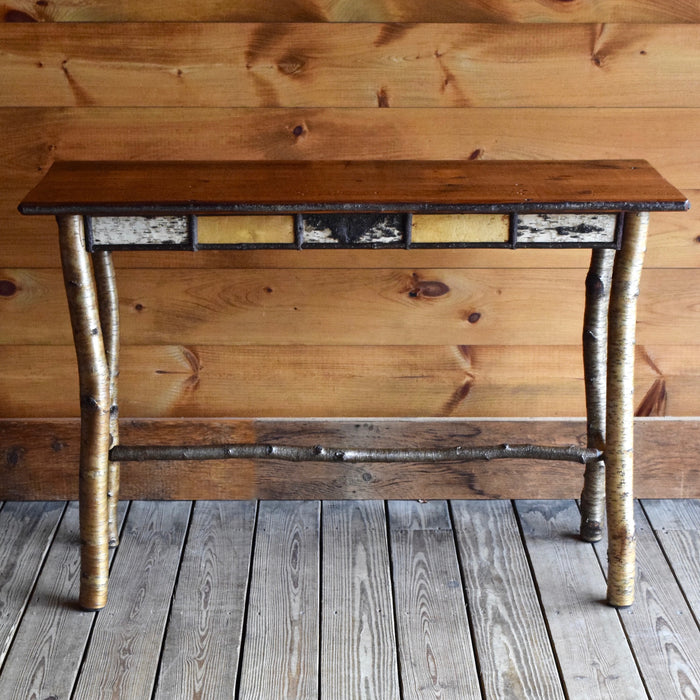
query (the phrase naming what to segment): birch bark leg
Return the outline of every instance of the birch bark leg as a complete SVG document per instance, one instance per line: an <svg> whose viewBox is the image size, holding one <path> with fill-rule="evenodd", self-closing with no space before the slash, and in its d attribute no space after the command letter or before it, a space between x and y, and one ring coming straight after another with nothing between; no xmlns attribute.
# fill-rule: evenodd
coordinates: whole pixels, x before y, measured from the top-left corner
<svg viewBox="0 0 700 700"><path fill-rule="evenodd" d="M636 307L645 249L649 214L645 212L626 214L622 246L616 257L614 265L609 317L606 441L605 459L606 467L606 496L608 531L608 602L617 608L631 605L634 599L635 555L635 537L633 507L633 437L634 407L633 402Z"/></svg>
<svg viewBox="0 0 700 700"><path fill-rule="evenodd" d="M118 405L119 347L119 316L118 297L115 274L110 251L93 252L93 264L96 283L99 312L109 376L110 404L110 448L119 444ZM120 462L110 460L108 466L108 535L110 547L117 547L119 540L118 517L117 510L119 498L120 478Z"/></svg>
<svg viewBox="0 0 700 700"><path fill-rule="evenodd" d="M586 300L583 333L583 352L587 421L587 447L604 451L605 445L607 350L607 329L611 278L615 251L606 249L593 249L591 256L591 262L586 281ZM590 542L600 541L602 534L602 524L605 508L605 464L602 459L587 463L584 476L584 483L581 499L581 520L580 533L582 540Z"/></svg>
<svg viewBox="0 0 700 700"><path fill-rule="evenodd" d="M80 606L88 610L98 610L106 604L108 578L108 532L107 487L110 409L109 375L99 317L95 285L89 256L86 252L82 217L74 215L58 216L60 247L64 278L77 357L80 389L81 431L79 486L81 553Z"/></svg>

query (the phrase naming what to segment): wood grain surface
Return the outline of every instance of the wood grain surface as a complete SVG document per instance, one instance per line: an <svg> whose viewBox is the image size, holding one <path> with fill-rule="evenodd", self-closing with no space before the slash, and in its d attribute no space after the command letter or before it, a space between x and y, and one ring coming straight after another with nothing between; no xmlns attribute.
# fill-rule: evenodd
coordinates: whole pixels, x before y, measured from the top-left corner
<svg viewBox="0 0 700 700"><path fill-rule="evenodd" d="M200 501L195 504L188 533L187 548L181 566L164 644L155 698L168 700L179 695L216 699L230 698L237 681L248 588L252 540L257 510L255 502L215 502Z"/></svg>
<svg viewBox="0 0 700 700"><path fill-rule="evenodd" d="M417 345L413 346L250 346L126 346L122 352L120 412L123 417L184 416L336 416L470 416L474 417L551 416L577 416L585 413L581 352L578 346ZM43 412L44 417L78 416L77 373L72 363L74 350L69 346L0 345L0 363L7 369L0 377L0 394L4 399L4 418L30 418ZM635 395L635 411L638 416L693 416L700 384L700 362L694 345L637 345Z"/></svg>
<svg viewBox="0 0 700 700"><path fill-rule="evenodd" d="M602 698L613 697L623 700L637 700L647 694L638 673L634 656L630 653L617 612L614 608L601 604L605 597L605 579L598 565L592 544L572 542L572 534L578 530L580 514L574 501L553 503L520 501L516 504L529 556L549 625L549 631L558 654L560 672L570 697ZM587 659L588 673L580 673L581 658ZM565 610L566 614L557 614L557 610Z"/></svg>
<svg viewBox="0 0 700 700"><path fill-rule="evenodd" d="M165 2L161 0L145 3L134 0L102 0L86 3L82 0L58 0L48 5L37 4L29 0L11 0L2 5L5 22L67 22L208 21L265 22L293 21L316 22L436 22L700 22L700 10L692 0L673 0L656 3L645 0L598 0L595 4L581 3L543 3L537 0L473 0L467 3L456 0L443 1L437 6L430 0L366 0L350 4L341 0L298 0L279 6L271 6L251 0L237 0L236 4L223 6L216 0L205 0L194 5L184 0Z"/></svg>
<svg viewBox="0 0 700 700"><path fill-rule="evenodd" d="M320 671L320 690L322 696L346 700L362 697L380 697L387 700L398 700L400 696L395 639L394 614L387 543L387 529L384 503L377 501L330 501L323 504L322 520L324 533L322 578L328 583L323 589L321 614L322 618L321 646L324 650Z"/></svg>
<svg viewBox="0 0 700 700"><path fill-rule="evenodd" d="M417 699L432 696L447 699L460 700L465 697L478 697L480 692L469 621L462 591L461 578L447 502L443 501L416 502L389 501L387 505L395 600L397 641L402 681L402 698Z"/></svg>
<svg viewBox="0 0 700 700"><path fill-rule="evenodd" d="M141 106L146 91L151 106L252 107L612 107L699 107L700 82L696 68L699 56L700 30L696 24L442 24L426 23L411 25L287 23L261 24L125 23L116 29L120 41L114 42L115 27L109 23L41 24L0 24L0 66L4 85L2 106Z"/></svg>
<svg viewBox="0 0 700 700"><path fill-rule="evenodd" d="M74 365L59 280L55 224L50 217L22 217L16 207L55 160L366 160L646 159L697 205L700 167L697 35L700 13L696 1L601 0L595 3L498 0L433 3L422 0L298 0L275 7L243 0L227 7L211 0L200 3L60 0L48 4L9 0L0 6L0 131L0 327L4 371L0 389L1 415L54 417L74 413ZM242 402L224 387L245 391L244 372L252 376L245 404L269 416L285 403L308 415L368 412L366 386L376 384L376 411L404 415L424 409L454 416L479 404L502 416L509 402L523 411L575 409L576 371L567 359L578 343L587 252L530 250L390 251L314 251L115 253L126 330L124 384L128 409L140 415L193 415L202 409L235 416ZM688 212L652 215L647 266L641 286L639 336L650 357L638 354L637 409L641 415L699 415L695 365L699 206ZM662 446L673 456L695 428L692 421L657 430L637 482L645 489L661 473L657 489L685 493L695 477L681 455L663 463ZM48 480L44 485L37 471L11 470L3 486L18 495L72 490L70 466L41 434L34 435ZM211 493L284 493L281 478L261 487L251 467L241 465L227 482L221 467L196 471L176 467L188 488ZM313 488L368 494L381 487L357 473L331 475L332 485L312 474ZM163 494L179 492L156 464L137 488ZM451 292L436 297L414 296L417 281L446 283ZM476 382L463 400L467 376L459 345L470 345ZM511 486L494 475L474 477L487 493L506 493ZM531 311L563 312L561 325L528 323ZM524 272L512 294L535 299L535 306L497 294ZM382 475L381 489L400 491L398 474ZM185 283L158 315L155 309L174 288L176 275ZM542 379L544 390L527 402L533 376ZM412 371L399 373L389 360L391 351ZM552 377L546 377L539 359L552 355ZM357 371L364 358L378 363L375 370ZM437 488L426 476L417 490ZM147 364L134 373L139 352ZM483 295L468 286L484 281ZM541 478L542 494L555 487ZM309 371L310 383L292 375ZM284 343L278 358L267 351ZM486 405L488 388L498 395ZM347 327L361 328L352 340Z"/></svg>
<svg viewBox="0 0 700 700"><path fill-rule="evenodd" d="M577 498L581 493L583 469L567 463L500 460L496 463L360 465L296 464L239 460L233 467L231 462L166 462L126 463L122 466L123 498L185 499L318 498L514 498L518 497ZM271 442L302 445L327 444L349 447L360 444L372 447L437 446L454 443L481 445L501 442L566 445L586 443L584 420L453 420L280 420L163 419L121 421L122 443L182 444L240 442ZM68 499L77 497L77 465L79 442L79 421L75 419L0 421L0 498L24 498L30 493L44 499ZM635 427L637 448L636 493L642 497L681 498L700 497L700 481L693 456L700 446L700 420L637 419Z"/></svg>
<svg viewBox="0 0 700 700"><path fill-rule="evenodd" d="M320 503L316 501L262 502L259 507L255 546L256 555L251 573L251 595L248 605L245 648L242 662L240 696L253 700L310 698L318 695L320 585L319 575Z"/></svg>
<svg viewBox="0 0 700 700"><path fill-rule="evenodd" d="M72 697L88 700L114 697L114 688L127 697L143 697L151 694L155 681L155 661L160 655L160 644L168 617L170 595L163 597L164 590L172 592L190 515L191 503L183 502L164 503L142 502L133 505L112 567L110 581L110 598L102 614L98 615L92 631L90 647L83 661L86 672L79 677ZM115 628L121 628L119 635L112 632Z"/></svg>
<svg viewBox="0 0 700 700"><path fill-rule="evenodd" d="M520 545L521 538L512 504L504 501L485 501L481 502L451 501L451 513L462 566L465 591L470 603L470 615L485 697L544 698L560 700L564 697L547 629L526 555ZM526 636L528 644L521 643Z"/></svg>
<svg viewBox="0 0 700 700"><path fill-rule="evenodd" d="M123 345L157 344L214 345L414 345L435 344L474 345L579 345L582 323L585 271L560 269L546 271L508 269L458 270L446 269L334 270L331 276L315 270L239 270L234 275L212 268L177 271L153 269L117 275ZM0 329L0 345L68 345L71 339L59 270L3 270L17 291L1 300L5 322ZM643 273L639 314L638 342L642 344L694 344L696 338L698 293L696 269L649 269ZM558 319L556 324L536 323L546 317Z"/></svg>
<svg viewBox="0 0 700 700"><path fill-rule="evenodd" d="M13 644L3 669L2 687L8 689L7 700L21 700L28 698L69 697L77 679L80 664L84 656L96 614L78 610L77 603L79 590L80 560L79 548L75 545L79 540L79 522L77 501L67 505L29 603L22 619L22 624L13 640ZM118 510L119 526L123 521L128 507L128 503L121 503ZM41 504L33 504L35 508Z"/></svg>

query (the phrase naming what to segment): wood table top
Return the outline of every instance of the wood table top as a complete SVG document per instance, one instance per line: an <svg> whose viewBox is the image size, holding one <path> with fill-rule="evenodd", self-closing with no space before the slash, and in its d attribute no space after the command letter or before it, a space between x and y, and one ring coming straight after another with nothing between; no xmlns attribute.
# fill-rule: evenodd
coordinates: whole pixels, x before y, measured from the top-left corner
<svg viewBox="0 0 700 700"><path fill-rule="evenodd" d="M204 161L112 162L106 161L56 162L18 207L22 214L66 214L109 215L281 211L393 211L402 212L607 210L612 211L671 211L688 209L688 199L644 160L540 161Z"/></svg>

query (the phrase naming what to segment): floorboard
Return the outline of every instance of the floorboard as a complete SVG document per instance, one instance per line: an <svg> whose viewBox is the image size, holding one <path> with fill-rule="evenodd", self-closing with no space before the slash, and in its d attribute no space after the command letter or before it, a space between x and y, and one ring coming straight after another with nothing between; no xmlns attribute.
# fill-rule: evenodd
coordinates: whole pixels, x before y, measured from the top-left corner
<svg viewBox="0 0 700 700"><path fill-rule="evenodd" d="M69 698L75 683L96 615L79 609L77 605L80 573L78 503L69 503L43 567L20 627L14 639L2 678L6 700L24 700L28 698ZM119 514L121 524L127 509L127 503L120 503Z"/></svg>
<svg viewBox="0 0 700 700"><path fill-rule="evenodd" d="M252 542L256 513L256 503L251 501L196 502L194 509L166 636L155 700L168 700L179 696L215 700L232 698L236 687L248 585Z"/></svg>
<svg viewBox="0 0 700 700"><path fill-rule="evenodd" d="M564 695L546 625L511 503L507 501L452 501L454 527L458 541L467 596L475 637L485 698L496 700L500 698L525 698L533 700L562 700Z"/></svg>
<svg viewBox="0 0 700 700"><path fill-rule="evenodd" d="M73 698L83 700L126 698L130 700L150 700L158 666L163 636L192 504L185 502L135 502L131 506L123 539L115 556L110 575L110 594L106 607L98 614L87 651L82 664Z"/></svg>
<svg viewBox="0 0 700 700"><path fill-rule="evenodd" d="M81 612L76 605L79 571L77 504L0 502L0 699L128 698L132 700L249 699L507 700L656 700L700 698L700 501L644 501L636 503L638 567L637 600L631 608L619 611L604 604L606 543L586 544L576 538L580 515L576 501L278 501L136 502L121 504L121 544L113 554L109 602L100 613Z"/></svg>
<svg viewBox="0 0 700 700"><path fill-rule="evenodd" d="M2 664L16 629L19 623L65 507L64 503L11 503L5 503L0 513L0 664Z"/></svg>
<svg viewBox="0 0 700 700"><path fill-rule="evenodd" d="M398 646L403 696L405 700L436 698L459 700L481 698L481 694L455 544L447 502L388 501L390 539Z"/></svg>
<svg viewBox="0 0 700 700"><path fill-rule="evenodd" d="M252 700L293 700L318 696L319 574L320 501L265 501L260 503L244 647L240 697Z"/></svg>
<svg viewBox="0 0 700 700"><path fill-rule="evenodd" d="M328 501L323 503L323 564L321 697L337 700L354 700L358 698L381 698L385 700L396 700L400 698L386 521L384 501Z"/></svg>
<svg viewBox="0 0 700 700"><path fill-rule="evenodd" d="M605 603L606 583L592 546L577 539L576 535L580 522L580 513L574 501L519 501L517 507L526 546L535 576L566 692L570 698L638 700L648 697L616 610Z"/></svg>

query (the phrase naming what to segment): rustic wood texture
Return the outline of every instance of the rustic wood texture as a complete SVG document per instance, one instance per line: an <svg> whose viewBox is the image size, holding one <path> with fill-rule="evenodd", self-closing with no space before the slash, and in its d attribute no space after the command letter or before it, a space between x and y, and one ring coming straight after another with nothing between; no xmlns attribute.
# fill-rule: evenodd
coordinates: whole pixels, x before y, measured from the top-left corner
<svg viewBox="0 0 700 700"><path fill-rule="evenodd" d="M478 697L480 692L468 617L464 603L459 566L447 501L416 502L391 501L387 504L394 588L396 628L403 698L426 698L430 696L457 700L466 697Z"/></svg>
<svg viewBox="0 0 700 700"><path fill-rule="evenodd" d="M164 504L140 502L132 505L121 544L112 568L110 598L103 614L97 616L92 632L89 648L83 660L83 668L72 697L92 700L96 698L112 698L117 687L120 694L135 698L150 696L156 679L156 667L160 654L160 646L170 607L170 601L192 506L188 501Z"/></svg>
<svg viewBox="0 0 700 700"><path fill-rule="evenodd" d="M640 519L640 583L646 593L637 606L618 615L595 602L581 606L580 597L562 593L556 573L566 558L553 557L556 566L547 569L551 544L576 532L578 513L573 502L519 504L452 501L452 517L440 523L430 516L418 521L418 512L444 511L445 503L391 503L388 508L414 514L414 538L439 536L445 544L455 536L478 556L460 558L465 579L479 578L483 590L493 590L490 609L496 616L528 614L525 625L484 625L485 640L474 647L478 666L489 673L495 659L503 658L501 685L508 693L491 692L491 679L484 675L483 698L591 698L618 700L620 686L628 682L633 690L643 683L645 692L632 697L659 699L697 696L700 646L697 618L690 613L698 592L698 501L644 501L643 506L652 516L655 533ZM94 620L106 614L80 613L69 604L57 604L53 596L67 589L77 591L77 557L72 542L77 535L77 506L70 504L53 542L51 528L34 540L37 561L46 561L21 622L0 645L10 649L0 673L3 699L71 697L77 677L84 688L99 680L104 690L89 697L114 697L124 686L130 700L150 700L153 685L162 686L168 673L157 652L170 629L178 627L177 615L170 615L166 628L149 629L149 648L122 646L121 666L93 664L93 644L102 644L99 621L95 635L88 634ZM207 553L228 549L234 522L210 528L196 512L200 505L160 503L132 503L123 536L131 553L148 562L153 550L153 540L140 534L145 510L167 530L175 506L190 511L188 539L178 572L168 574L178 579L177 596L198 600L190 615L206 617L211 600L233 592L209 589L206 580L188 578L189 562L200 561L203 534ZM271 548L253 549L250 522L242 519L248 550L237 550L260 570L280 565L268 556L288 544L288 529L267 530ZM464 611L477 615L484 611L483 596L451 585L452 578L440 581L461 604L461 616L450 621L461 638L471 636ZM135 591L112 603L110 624L115 639L133 636ZM29 531L42 530L47 504L6 504ZM201 669L195 663L183 669L183 685L172 689L167 700L190 699ZM149 591L144 602L162 611L176 605L172 582ZM434 668L445 669L464 658L457 649L435 645ZM425 644L423 630L391 640L397 654ZM600 659L599 638L612 630L611 642L620 641L612 657ZM313 583L320 589L348 585L335 570ZM199 661L208 668L234 636L225 636ZM603 579L589 545L580 544L580 561L591 563L600 587ZM139 668L142 685L120 685L124 667ZM450 697L451 689L428 687L418 698ZM12 558L1 558L0 579L17 568ZM424 628L433 629L441 623L425 605ZM388 520L388 538L408 536L411 531L396 527ZM522 601L524 609L495 608L499 601ZM387 538L378 538L385 558L394 554ZM399 698L416 697L411 686L403 685ZM236 689L223 683L217 690L231 698ZM341 600L339 614L352 610L352 600ZM695 582L673 575L684 571L695 572ZM561 554L571 554L571 542L560 541ZM396 566L391 568L392 584L401 587ZM238 607L224 611L233 617L246 613ZM57 502L47 507L61 513L66 504ZM252 676L249 686L259 689L261 678ZM528 549L537 573L530 575ZM435 561L438 552L430 551L424 561ZM466 691L456 697L483 697ZM553 631L551 638L542 630L547 623ZM553 663L554 657L564 661L560 670ZM327 548L319 547L321 559L328 555ZM319 539L326 540L330 532L321 530ZM313 691L307 698L327 697ZM640 662L629 666L631 654ZM689 583L687 601L682 587ZM620 621L627 635L620 637ZM235 606L246 604L241 596Z"/></svg>
<svg viewBox="0 0 700 700"><path fill-rule="evenodd" d="M201 416L320 417L367 416L398 417L499 417L584 416L585 410L580 347L572 346L362 346L270 346L164 346L128 346L123 353L121 375L121 412L124 417L194 417ZM79 415L73 348L58 346L0 346L0 364L9 369L0 376L0 393L4 398L4 418L63 417ZM693 416L700 387L700 357L693 346L639 345L636 352L635 411L639 417ZM49 388L52 398L50 407L44 408Z"/></svg>
<svg viewBox="0 0 700 700"><path fill-rule="evenodd" d="M365 696L398 700L400 696L395 637L395 628L387 538L385 506L381 501L330 501L324 503L322 511L323 543L322 578L326 581L321 602L321 642L320 695L344 700Z"/></svg>
<svg viewBox="0 0 700 700"><path fill-rule="evenodd" d="M644 669L645 685L651 698L667 698L671 687L677 697L700 697L700 664L694 652L700 644L700 633L687 600L681 591L671 569L664 558L673 554L673 548L665 544L663 549L658 540L664 541L665 532L655 533L648 521L640 502L634 504L637 540L637 596L633 609L621 611L620 618L628 638L636 650L637 664ZM607 568L607 548L602 541L595 549L604 572ZM678 502L677 513L682 514L684 502ZM666 507L672 512L676 504L669 502ZM673 516L667 515L664 522L669 525ZM691 517L688 528L693 527Z"/></svg>
<svg viewBox="0 0 700 700"><path fill-rule="evenodd" d="M522 547L518 524L511 503L504 501L487 501L481 502L451 501L452 520L460 555L466 596L470 602L470 615L485 696L491 698L523 698L560 700L564 697L547 629L526 555Z"/></svg>
<svg viewBox="0 0 700 700"><path fill-rule="evenodd" d="M576 498L581 493L582 469L574 465L548 462L503 462L474 465L320 465L284 465L242 461L233 468L230 463L125 463L122 470L123 498L187 499L312 498L505 498L540 495L544 498ZM473 421L387 420L287 421L265 420L128 420L121 422L124 441L174 444L236 441L293 442L301 445L322 442L350 445L360 443L381 447L422 444L439 446L458 437L478 445L513 439L521 442L571 444L585 442L586 428L584 420L479 420ZM30 493L45 500L77 498L78 421L74 419L0 421L0 498L21 498ZM636 423L637 462L635 490L639 496L674 498L700 497L700 475L693 457L700 445L700 420L638 419Z"/></svg>
<svg viewBox="0 0 700 700"><path fill-rule="evenodd" d="M248 161L144 162L84 161L54 163L39 184L20 202L19 209L24 214L109 213L125 215L157 211L168 214L224 211L246 213L276 211L337 211L346 204L383 212L388 206L393 211L468 210L472 207L521 207L527 210L560 206L585 210L678 211L687 209L686 197L643 160L524 161L518 160L362 160L346 161ZM543 223L541 218L535 222L538 229Z"/></svg>
<svg viewBox="0 0 700 700"><path fill-rule="evenodd" d="M249 0L239 0L233 5L222 6L217 0L207 0L194 6L184 1L140 3L135 0L102 0L86 3L81 0L60 0L50 5L43 5L24 0L12 0L1 5L5 22L72 22L199 21L275 22L283 21L344 22L352 21L375 22L665 22L700 22L700 10L693 1L677 0L660 3L643 0L602 0L592 5L585 3L542 3L537 0L476 0L466 3L455 0L441 3L438 9L430 0L372 0L349 4L340 0L299 0L277 8Z"/></svg>
<svg viewBox="0 0 700 700"><path fill-rule="evenodd" d="M503 0L430 4L424 0L298 1L274 7L242 0L229 7L207 0L201 3L61 0L48 5L9 0L0 7L2 45L17 49L2 56L2 99L0 129L7 136L0 146L0 307L4 370L0 398L2 416L55 416L76 414L70 377L75 376L67 317L56 273L58 254L54 222L48 217L20 217L15 208L54 160L328 159L333 158L428 159L517 159L645 158L694 201L700 190L700 147L696 90L685 88L697 81L697 4L688 0L575 3ZM242 379L226 397L226 364L242 378L257 358L262 363L252 385L262 389L259 401L248 395L244 403L266 415L278 413L280 386L288 386L299 413L340 415L346 398L353 413L401 413L434 408L436 414L477 411L487 392L474 385L467 400L444 398L468 379L454 347L469 344L474 357L496 345L531 358L553 355L556 366L569 351L559 342L499 339L491 309L468 308L482 314L477 323L440 315L446 294L420 318L433 317L449 357L413 359L411 375L421 374L420 360L431 366L419 391L416 379L393 380L391 366L377 355L396 349L404 358L435 333L406 342L406 330L415 327L407 314L397 315L391 343L379 352L373 338L343 356L324 339L303 341L307 365L274 366L266 346L275 345L278 314L261 324L246 359L236 364L238 329L229 322L209 351L200 337L180 340L180 326L200 322L212 329L222 317L215 299L189 299L162 323L171 323L172 334L149 345L135 330L151 309L143 308L124 350L124 399L134 415L194 415L210 406L220 415L243 415L237 396ZM151 268L155 284L182 272L191 289L203 291L209 283L208 270L277 270L293 278L300 269L321 270L327 284L315 288L328 299L364 295L366 289L348 282L347 269L444 270L447 266L489 272L496 291L502 270L531 270L522 293L567 269L585 270L589 255L581 251L454 250L448 258L436 251L304 251L116 253L120 286ZM687 213L652 215L647 266L670 274L650 285L646 272L640 302L640 335L658 331L648 363L637 356L650 380L637 383L638 409L642 415L699 415L698 396L694 383L697 329L695 270L700 266L700 206ZM504 397L483 405L483 413L503 415L509 400L521 416L528 389L519 391L533 361L526 360L519 377L500 362L489 367L505 373L491 387ZM349 355L358 359L378 360L373 382L384 372L373 408L358 397L368 395L358 374L333 397L332 382L345 374ZM564 372L570 389L533 398L533 404L566 415L582 415L571 363ZM360 325L371 323L376 308L397 307L373 296L353 311ZM552 295L580 308L584 288L572 279ZM315 21L466 23L457 25L306 25ZM140 378L130 373L141 343L147 358L155 358L154 344L165 345ZM291 377L298 369L312 371L312 357L325 369L306 385ZM103 25L20 25L23 20L109 22ZM121 308L125 324L130 324L140 293L132 291ZM93 38L109 35L109 44L132 47L108 64L110 49ZM180 348L184 345L205 361L192 370ZM23 481L16 470L8 484L33 483L37 494L43 487L39 480ZM33 283L42 268L53 281L46 288ZM297 22L289 26L236 25L242 22ZM165 392L144 383L146 376L165 381ZM26 354L48 375L45 382L30 368ZM661 427L656 437L677 453L672 440ZM679 442L694 425L675 423ZM175 493L176 487L158 478L156 490ZM224 51L223 36L239 47L239 53ZM155 87L126 89L141 77ZM242 81L216 83L217 78L236 73ZM574 347L578 332L572 325L566 343ZM227 491L221 471L214 492ZM317 54L303 37L317 36ZM683 493L675 472L665 475ZM428 384L439 386L431 401ZM514 76L531 76L514 86ZM55 459L44 466L52 474Z"/></svg>
<svg viewBox="0 0 700 700"><path fill-rule="evenodd" d="M108 23L0 25L0 68L4 76L3 106L142 106L145 91L152 106L273 107L578 107L700 107L698 72L700 30L696 24L484 24L425 24L405 25L297 23L251 24L157 23L121 25L118 43L112 41L115 29Z"/></svg>
<svg viewBox="0 0 700 700"><path fill-rule="evenodd" d="M89 641L95 615L87 612L78 612L75 605L78 599L80 566L79 549L74 545L79 539L78 504L74 502L68 504L49 551L19 628L13 639L1 681L9 700L21 700L28 698L69 697L77 679L79 668ZM120 528L127 510L127 503L121 503L117 517Z"/></svg>
<svg viewBox="0 0 700 700"><path fill-rule="evenodd" d="M384 560L396 556L395 540L416 545L401 550L412 556L415 583L424 580L435 561L454 562L454 537L472 556L459 557L465 587L454 586L453 567L421 596L423 625L407 636L401 634L390 640L398 658L426 645L425 631L441 629L437 608L426 603L437 600L441 590L459 603L460 615L445 622L460 640L471 637L465 610L481 629L473 647L483 683L475 691L467 678L459 678L460 685L418 688L404 681L399 688L401 698L531 698L535 700L586 697L611 700L629 696L619 690L628 683L634 698L696 698L699 686L700 633L697 622L700 501L654 501L637 504L639 528L640 596L635 608L617 613L597 603L595 591L588 602L571 593L581 563L595 576L592 590L603 591L604 547L597 546L599 567L590 545L565 541L578 529L578 511L573 502L393 502L387 505L393 514L405 513L411 520L388 518L385 537L375 537ZM121 645L120 665L92 663L102 653L104 613L80 613L64 596L77 594L78 562L73 541L78 535L77 504L0 504L0 518L14 547L18 526L35 534L22 557L38 575L34 591L22 590L27 609L15 627L1 629L0 648L8 649L0 674L4 700L75 697L77 678L81 688L101 686L88 697L121 697L123 687L130 700L148 700L162 687L169 700L191 698L204 669L224 672L218 662L223 648L232 650L239 643L239 627L228 628L221 618L215 645L204 645L195 662L182 667L182 685L171 687L167 682L171 669L157 651L169 647L181 631L178 613L169 615L165 625L156 622L169 608L180 611L185 596L190 620L205 620L216 600L226 596L233 605L222 612L223 618L245 615L244 591L228 589L222 579L212 587L216 551L230 562L231 535L239 528L238 554L260 570L279 569L278 551L287 549L289 531L281 528L265 531L271 547L253 548L254 527L250 516L255 504L131 503L123 531L134 588L117 600L111 597L109 624L115 644L130 639L147 614L145 607L156 609L146 641ZM154 562L149 576L155 575L153 538L162 537L172 523L173 508L188 511L188 536L179 566L166 565L168 580L139 596L138 563ZM269 675L254 675L244 682L251 696L275 697L271 690L285 679L281 668L270 686ZM310 584L322 592L349 585L343 571L318 572ZM444 672L454 660L456 649L433 644L433 668ZM236 689L230 678L236 668L227 668L218 688L207 687L206 697L233 697ZM18 567L12 556L0 558L0 580L12 580ZM324 544L334 533L322 527L309 548L326 557ZM390 568L392 589L403 590L406 569ZM339 599L338 615L352 614L354 599ZM125 667L138 674L141 684L123 683ZM436 537L443 546L425 551L420 544ZM248 574L225 567L235 578L245 580ZM203 550L202 578L189 576L200 566ZM144 537L142 527L150 524L154 537ZM230 516L218 525L215 510ZM645 520L642 508L650 515L654 532ZM612 656L604 656L610 644L616 644ZM316 690L305 697L327 697ZM232 651L229 666L238 667ZM16 611L11 597L7 611ZM319 645L320 660L326 651Z"/></svg>
<svg viewBox="0 0 700 700"><path fill-rule="evenodd" d="M0 511L0 560L3 564L0 580L0 607L3 613L0 619L0 665L4 662L9 647L9 643L23 615L34 584L43 564L45 556L64 510L64 504L60 503L5 503Z"/></svg>
<svg viewBox="0 0 700 700"><path fill-rule="evenodd" d="M673 572L696 619L700 610L700 570L698 566L700 559L700 508L697 502L684 500L676 503L666 503L662 501L644 501L644 508L671 565Z"/></svg>
<svg viewBox="0 0 700 700"><path fill-rule="evenodd" d="M521 501L516 504L528 553L537 582L553 645L556 649L561 675L569 697L594 698L614 697L626 700L637 700L647 695L616 610L601 603L605 595L605 581L592 547L586 544L576 546L570 536L578 531L580 514L575 502L535 502Z"/></svg>
<svg viewBox="0 0 700 700"><path fill-rule="evenodd" d="M255 502L213 502L200 501L195 504L188 533L187 548L182 562L165 640L155 698L168 700L180 696L217 699L231 698L237 679L248 588L252 542L257 511Z"/></svg>
<svg viewBox="0 0 700 700"><path fill-rule="evenodd" d="M289 275L286 270L179 270L144 269L135 274L118 274L122 335L125 357L130 345L307 345L312 346L427 345L571 345L580 346L586 271L574 269L547 270L546 275L540 269L408 269L335 270L330 276L308 268ZM3 271L17 291L2 302L5 322L0 328L0 345L71 345L71 333L58 270L12 269ZM637 342L646 345L696 345L698 291L696 270L649 269L643 272L644 291L639 304ZM557 324L536 322L542 318L557 318Z"/></svg>
<svg viewBox="0 0 700 700"><path fill-rule="evenodd" d="M245 634L246 640L241 669L240 697L260 700L310 698L318 695L319 669L319 615L321 595L319 581L320 502L315 501L262 502L259 507L255 544L256 554L251 573L251 585Z"/></svg>

